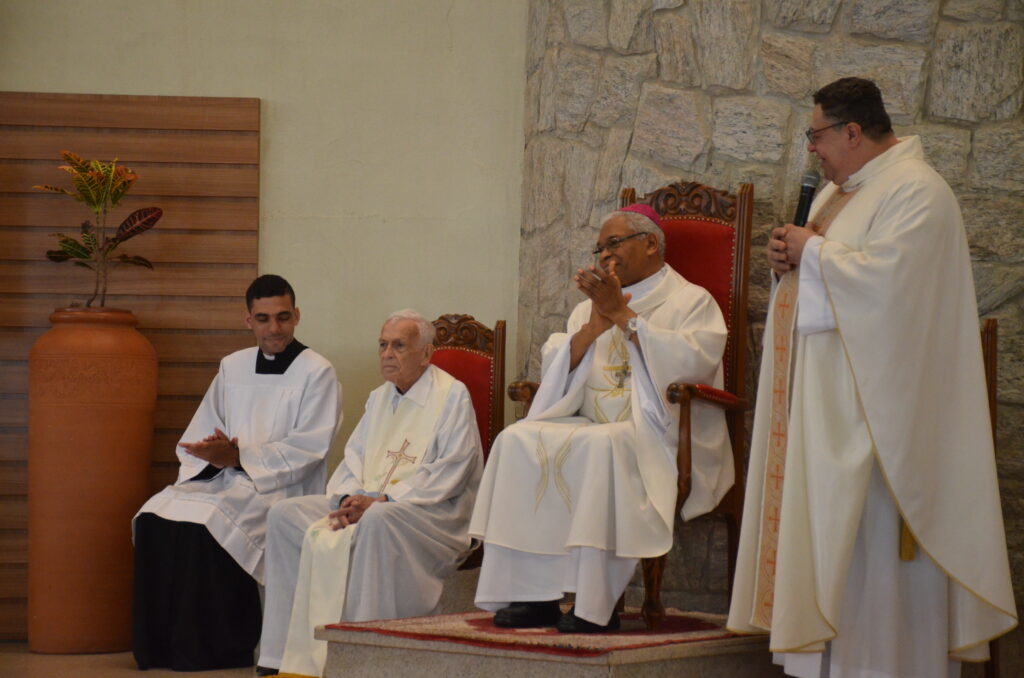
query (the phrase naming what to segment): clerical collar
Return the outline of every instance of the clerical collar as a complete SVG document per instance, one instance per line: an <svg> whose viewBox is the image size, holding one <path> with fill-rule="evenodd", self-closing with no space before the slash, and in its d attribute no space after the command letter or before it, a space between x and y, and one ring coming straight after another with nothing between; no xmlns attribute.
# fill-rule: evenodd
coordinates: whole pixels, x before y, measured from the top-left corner
<svg viewBox="0 0 1024 678"><path fill-rule="evenodd" d="M666 263L657 272L646 278L622 289L622 293L627 293L632 294L631 303L639 300L654 290L667 274L668 268Z"/></svg>
<svg viewBox="0 0 1024 678"><path fill-rule="evenodd" d="M268 374L279 375L284 374L298 355L307 348L307 347L294 338L292 341L282 352L270 357L264 355L263 351L258 349L257 354L255 372L257 374Z"/></svg>

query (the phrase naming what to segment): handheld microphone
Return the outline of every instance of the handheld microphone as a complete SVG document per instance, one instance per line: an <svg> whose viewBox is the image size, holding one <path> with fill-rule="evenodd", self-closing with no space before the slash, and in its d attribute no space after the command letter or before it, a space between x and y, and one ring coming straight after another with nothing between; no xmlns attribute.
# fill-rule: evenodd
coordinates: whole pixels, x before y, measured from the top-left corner
<svg viewBox="0 0 1024 678"><path fill-rule="evenodd" d="M812 169L805 173L801 179L801 184L800 195L795 215L792 223L797 226L804 227L808 218L811 205L815 192L820 181L820 175L818 171Z"/></svg>

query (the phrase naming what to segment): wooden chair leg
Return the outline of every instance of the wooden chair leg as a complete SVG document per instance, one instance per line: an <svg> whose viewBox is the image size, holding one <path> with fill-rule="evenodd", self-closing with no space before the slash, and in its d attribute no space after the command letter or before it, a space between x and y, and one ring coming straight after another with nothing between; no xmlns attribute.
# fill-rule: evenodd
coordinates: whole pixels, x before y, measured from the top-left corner
<svg viewBox="0 0 1024 678"><path fill-rule="evenodd" d="M641 613L648 630L655 631L659 629L665 616L665 610L660 598L660 592L667 554L654 558L645 558L641 561L644 586L644 600Z"/></svg>

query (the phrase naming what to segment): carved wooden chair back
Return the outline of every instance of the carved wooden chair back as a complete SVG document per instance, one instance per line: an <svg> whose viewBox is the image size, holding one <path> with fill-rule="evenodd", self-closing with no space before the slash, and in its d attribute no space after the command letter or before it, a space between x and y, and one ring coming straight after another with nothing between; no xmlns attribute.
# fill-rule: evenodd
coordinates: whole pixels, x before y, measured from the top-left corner
<svg viewBox="0 0 1024 678"><path fill-rule="evenodd" d="M477 321L471 315L445 314L433 322L436 329L435 348L431 362L464 383L469 391L476 416L485 458L488 454L495 438L504 426L504 409L503 396L505 373L505 321L497 320L493 330Z"/></svg>

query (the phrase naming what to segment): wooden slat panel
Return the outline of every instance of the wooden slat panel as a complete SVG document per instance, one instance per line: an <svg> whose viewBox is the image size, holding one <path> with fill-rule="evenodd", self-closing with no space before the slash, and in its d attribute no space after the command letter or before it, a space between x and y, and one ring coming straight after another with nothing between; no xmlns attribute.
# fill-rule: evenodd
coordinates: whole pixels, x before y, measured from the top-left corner
<svg viewBox="0 0 1024 678"><path fill-rule="evenodd" d="M198 263L219 262L227 264L257 264L258 246L257 235L252 232L204 233L170 233L155 229L126 243L116 251L145 257L155 264L166 263ZM4 259L18 261L37 261L49 263L45 256L46 251L58 247L51 231L38 228L0 228L0 250ZM27 290L10 290L5 287L4 292L14 292Z"/></svg>
<svg viewBox="0 0 1024 678"><path fill-rule="evenodd" d="M27 363L0 363L0 393L7 394L13 394L26 393L28 388L28 367Z"/></svg>
<svg viewBox="0 0 1024 678"><path fill-rule="evenodd" d="M161 362L192 363L217 363L225 356L235 351L255 345L252 335L248 330L226 331L216 333L193 331L186 329L178 331L143 330L142 334L148 338L153 345ZM2 328L0 332L0 356L5 356L13 360L27 360L32 345L45 330L41 328ZM243 326L244 309L240 304L237 316L239 328Z"/></svg>
<svg viewBox="0 0 1024 678"><path fill-rule="evenodd" d="M0 133L0 157L13 159L54 161L64 163L57 150L69 149L84 158L98 158L108 162L116 158L119 164L129 164L136 161L182 163L256 164L259 159L259 136L253 132L223 132L219 133L177 132L163 130L139 131L61 129L26 129L16 133Z"/></svg>
<svg viewBox="0 0 1024 678"><path fill-rule="evenodd" d="M23 462L19 463L13 462L0 464L0 495L17 496L26 496L28 491L28 485L27 464Z"/></svg>
<svg viewBox="0 0 1024 678"><path fill-rule="evenodd" d="M118 223L134 210L153 205L160 206L164 213L156 228L163 230L245 230L256 231L258 227L258 202L252 198L190 197L162 196L156 199L146 196L139 197L129 194L111 214L111 222ZM66 196L40 192L31 194L0 194L0 226L15 226L21 228L28 226L43 227L56 231L78 228L82 221L91 216L87 208L69 201Z"/></svg>
<svg viewBox="0 0 1024 678"><path fill-rule="evenodd" d="M161 267L158 271L132 266L120 266L111 277L109 289L121 294L145 296L243 296L248 286L257 275L256 262L232 265L197 264L177 266L156 262ZM79 295L85 299L95 283L95 273L68 263L56 264L50 261L0 262L0 288L8 293ZM246 249L256 249L256 239L254 234L246 245ZM140 254L140 250L128 249L129 254ZM0 228L0 243L5 233ZM48 248L55 248L53 238ZM27 254L28 244L21 247Z"/></svg>
<svg viewBox="0 0 1024 678"><path fill-rule="evenodd" d="M124 308L129 306L137 317L141 328L154 327L177 329L196 329L227 330L238 329L244 310L238 299L211 299L205 298L189 301L157 299L122 298L117 295L108 295L107 306L113 308ZM49 327L49 316L55 308L66 307L73 299L66 296L41 296L33 298L21 297L0 298L0 304L5 310L0 316L0 327Z"/></svg>
<svg viewBox="0 0 1024 678"><path fill-rule="evenodd" d="M176 447L183 434L183 429L175 429L171 430L158 430L155 432L151 456L153 463L170 464L177 464Z"/></svg>
<svg viewBox="0 0 1024 678"><path fill-rule="evenodd" d="M0 564L27 564L27 530L0 530Z"/></svg>
<svg viewBox="0 0 1024 678"><path fill-rule="evenodd" d="M23 396L0 398L0 427L23 427L27 426L28 414L27 397Z"/></svg>
<svg viewBox="0 0 1024 678"><path fill-rule="evenodd" d="M155 465L151 468L150 481L151 493L155 494L163 488L174 483L177 477L178 465L175 464L171 466L163 465Z"/></svg>
<svg viewBox="0 0 1024 678"><path fill-rule="evenodd" d="M174 399L158 398L154 419L155 429L172 429L181 430L186 429L202 398L197 397L192 399Z"/></svg>
<svg viewBox="0 0 1024 678"><path fill-rule="evenodd" d="M20 565L6 565L0 567L0 599L15 599L24 597L27 589L27 567Z"/></svg>
<svg viewBox="0 0 1024 678"><path fill-rule="evenodd" d="M0 429L0 461L16 461L23 462L27 460L27 431L23 428L9 428L5 429ZM1 406L5 401L0 401Z"/></svg>
<svg viewBox="0 0 1024 678"><path fill-rule="evenodd" d="M27 601L23 598L18 599L0 599L0 639L8 641L13 640L24 640L27 636Z"/></svg>
<svg viewBox="0 0 1024 678"><path fill-rule="evenodd" d="M215 166L209 167L193 165L185 166L170 166L136 163L133 167L140 177L131 189L134 196L201 196L258 197L259 167L249 165L230 167ZM71 187L63 172L57 169L55 164L45 163L7 162L0 164L0 191L15 193L36 193L32 186L48 184Z"/></svg>
<svg viewBox="0 0 1024 678"><path fill-rule="evenodd" d="M9 530L13 529L22 530L27 529L28 508L27 507L27 496L17 495L9 496L0 497L0 530ZM0 597L8 597L1 593L0 593Z"/></svg>
<svg viewBox="0 0 1024 678"><path fill-rule="evenodd" d="M100 95L0 92L0 124L39 126L99 127L141 129L244 130L259 131L259 99Z"/></svg>

